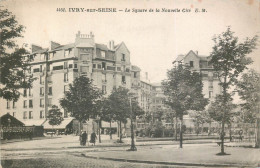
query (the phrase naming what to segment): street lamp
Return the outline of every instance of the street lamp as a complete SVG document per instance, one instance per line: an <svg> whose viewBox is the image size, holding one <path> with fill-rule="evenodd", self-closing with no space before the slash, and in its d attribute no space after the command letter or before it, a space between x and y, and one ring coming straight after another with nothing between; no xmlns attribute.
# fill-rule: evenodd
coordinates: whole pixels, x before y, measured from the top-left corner
<svg viewBox="0 0 260 168"><path fill-rule="evenodd" d="M99 139L99 143L101 143L101 139L100 130L101 121L99 120L101 119L100 116L97 116L96 118L98 125L98 131Z"/></svg>
<svg viewBox="0 0 260 168"><path fill-rule="evenodd" d="M132 97L130 97L130 112L131 126L131 148L127 150L130 151L137 151L137 149L134 142L134 136L133 123L133 119L132 104L132 100L131 102Z"/></svg>

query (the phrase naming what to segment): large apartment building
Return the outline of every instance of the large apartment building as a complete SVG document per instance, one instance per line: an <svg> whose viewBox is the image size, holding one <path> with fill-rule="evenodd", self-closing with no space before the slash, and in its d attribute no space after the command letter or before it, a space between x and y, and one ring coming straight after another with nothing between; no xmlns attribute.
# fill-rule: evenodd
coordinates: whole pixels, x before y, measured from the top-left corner
<svg viewBox="0 0 260 168"><path fill-rule="evenodd" d="M132 87L132 74L133 78L137 77L136 70L130 63L130 52L124 42L118 44L114 44L114 41L109 41L108 45L96 43L95 41L94 34L82 34L78 31L74 43L64 45L54 42L50 42L50 46L47 48L43 48L32 44L32 48L31 54L25 57L34 58L31 62L31 69L30 73L36 78L31 89L20 90L23 94L17 102L12 102L1 99L0 102L1 106L1 114L9 113L26 124L27 125L40 125L44 122L50 108L53 104L59 106L59 100L63 97L65 92L68 91L68 86L79 76L86 76L93 80L94 85L107 95L112 91L113 87L117 87L122 86L131 89ZM64 118L69 117L67 112L62 110Z"/></svg>

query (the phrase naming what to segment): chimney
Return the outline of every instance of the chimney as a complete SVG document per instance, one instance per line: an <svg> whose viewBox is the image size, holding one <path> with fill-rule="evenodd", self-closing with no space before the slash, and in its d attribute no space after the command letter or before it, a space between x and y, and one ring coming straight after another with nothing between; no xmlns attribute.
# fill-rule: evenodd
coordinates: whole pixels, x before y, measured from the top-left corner
<svg viewBox="0 0 260 168"><path fill-rule="evenodd" d="M111 41L109 41L108 44L107 48L108 46L108 49L111 49Z"/></svg>
<svg viewBox="0 0 260 168"><path fill-rule="evenodd" d="M114 50L114 41L112 39L111 44L111 48L109 49Z"/></svg>
<svg viewBox="0 0 260 168"><path fill-rule="evenodd" d="M148 72L145 72L145 79L148 80Z"/></svg>

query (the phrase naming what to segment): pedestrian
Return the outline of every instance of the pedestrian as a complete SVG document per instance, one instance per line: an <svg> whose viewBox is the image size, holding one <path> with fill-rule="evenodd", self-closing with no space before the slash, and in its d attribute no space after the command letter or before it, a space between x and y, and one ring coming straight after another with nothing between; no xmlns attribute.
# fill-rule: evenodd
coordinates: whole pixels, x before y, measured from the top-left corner
<svg viewBox="0 0 260 168"><path fill-rule="evenodd" d="M82 144L84 146L86 146L86 142L88 138L86 131L84 131L81 136Z"/></svg>
<svg viewBox="0 0 260 168"><path fill-rule="evenodd" d="M97 137L95 133L96 132L92 132L91 136L90 143L93 143L92 146L94 145L95 147L95 144Z"/></svg>

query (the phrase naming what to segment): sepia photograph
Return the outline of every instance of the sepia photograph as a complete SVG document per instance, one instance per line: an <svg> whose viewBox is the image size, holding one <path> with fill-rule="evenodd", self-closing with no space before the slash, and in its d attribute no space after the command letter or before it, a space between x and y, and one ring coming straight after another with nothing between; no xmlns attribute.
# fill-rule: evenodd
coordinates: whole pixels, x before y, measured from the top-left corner
<svg viewBox="0 0 260 168"><path fill-rule="evenodd" d="M68 168L75 167L98 168L161 168L212 167L260 167L260 0L52 0L0 0L0 160L2 168Z"/></svg>

